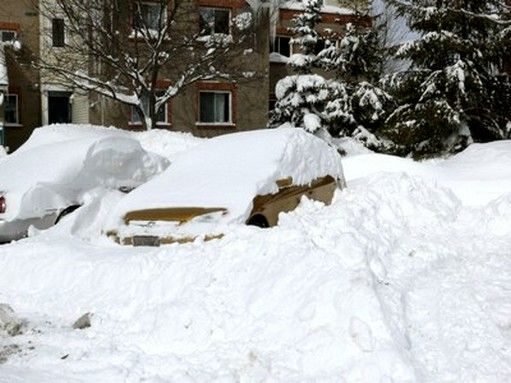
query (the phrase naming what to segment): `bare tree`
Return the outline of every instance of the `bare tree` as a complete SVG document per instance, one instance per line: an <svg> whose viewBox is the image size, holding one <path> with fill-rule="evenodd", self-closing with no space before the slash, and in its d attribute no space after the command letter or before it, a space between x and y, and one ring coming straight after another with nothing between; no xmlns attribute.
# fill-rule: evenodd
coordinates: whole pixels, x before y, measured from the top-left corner
<svg viewBox="0 0 511 383"><path fill-rule="evenodd" d="M145 129L155 128L158 114L163 110L165 104L188 85L201 80L224 78L232 78L232 67L234 53L233 47L241 47L251 33L252 23L250 12L226 19L224 15L198 15L196 2L189 0L157 0L149 2L140 0L40 0L39 12L47 21L43 29L48 45L62 49L50 49L34 59L34 66L76 88L100 94L135 108ZM162 88L162 79L168 80Z"/></svg>

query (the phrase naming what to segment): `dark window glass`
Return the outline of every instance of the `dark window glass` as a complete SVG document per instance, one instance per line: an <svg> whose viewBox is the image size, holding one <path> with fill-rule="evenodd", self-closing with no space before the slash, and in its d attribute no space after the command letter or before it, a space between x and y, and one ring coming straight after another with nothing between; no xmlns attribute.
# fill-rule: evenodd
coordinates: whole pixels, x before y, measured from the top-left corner
<svg viewBox="0 0 511 383"><path fill-rule="evenodd" d="M276 104L276 100L274 99L270 99L269 102L269 111L273 111L275 108Z"/></svg>
<svg viewBox="0 0 511 383"><path fill-rule="evenodd" d="M151 4L141 3L136 11L135 22L135 27L138 29L160 30L160 13L161 15L162 25L165 20L166 16L164 10L163 5L155 4Z"/></svg>
<svg viewBox="0 0 511 383"><path fill-rule="evenodd" d="M5 96L5 104L4 109L5 121L6 123L17 124L19 123L18 116L18 96L14 94L10 94Z"/></svg>
<svg viewBox="0 0 511 383"><path fill-rule="evenodd" d="M230 122L230 93L218 92L200 92L200 122L211 123L226 123Z"/></svg>
<svg viewBox="0 0 511 383"><path fill-rule="evenodd" d="M14 41L16 38L16 32L12 31L8 31L4 30L5 31L0 31L0 35L2 43L3 42L7 42Z"/></svg>
<svg viewBox="0 0 511 383"><path fill-rule="evenodd" d="M227 9L218 9L214 8L200 7L200 17L199 24L200 30L202 35L209 35L217 33L220 34L229 34L230 32L229 23L230 25L230 11Z"/></svg>
<svg viewBox="0 0 511 383"><path fill-rule="evenodd" d="M321 39L318 39L315 48L315 53L316 55L320 53L325 47L325 40Z"/></svg>
<svg viewBox="0 0 511 383"><path fill-rule="evenodd" d="M290 37L282 36L276 36L274 40L274 44L270 47L270 53L275 52L287 57L291 56L290 55Z"/></svg>
<svg viewBox="0 0 511 383"><path fill-rule="evenodd" d="M64 47L65 43L65 24L63 19L53 19L52 22L52 39L53 47Z"/></svg>
<svg viewBox="0 0 511 383"><path fill-rule="evenodd" d="M164 123L166 122L167 110L168 104L164 104L160 109L156 117L156 122L159 123ZM143 109L146 114L149 114L149 98L146 96L142 96L141 101ZM136 123L141 123L141 120L136 108L132 108L132 111L131 122ZM161 92L157 92L157 96L159 97L163 95L163 92L159 91Z"/></svg>

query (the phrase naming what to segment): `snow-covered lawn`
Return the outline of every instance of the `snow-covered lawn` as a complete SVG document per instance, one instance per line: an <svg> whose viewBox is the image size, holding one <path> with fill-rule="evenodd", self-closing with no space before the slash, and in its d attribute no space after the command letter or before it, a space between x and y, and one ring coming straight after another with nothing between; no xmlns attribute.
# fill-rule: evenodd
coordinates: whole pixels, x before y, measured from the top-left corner
<svg viewBox="0 0 511 383"><path fill-rule="evenodd" d="M0 382L279 382L511 382L511 141L473 146L451 159L416 163L411 160L373 154L352 155L343 161L349 187L338 193L331 207L305 200L296 211L281 216L280 225L272 229L238 226L221 240L155 248L121 248L98 235L102 221L119 196L113 194L63 221L62 225L38 236L0 247L0 303L8 303L25 322L22 334L11 338L0 332ZM72 323L85 312L93 312L91 328L73 331ZM162 148L162 137L153 138Z"/></svg>

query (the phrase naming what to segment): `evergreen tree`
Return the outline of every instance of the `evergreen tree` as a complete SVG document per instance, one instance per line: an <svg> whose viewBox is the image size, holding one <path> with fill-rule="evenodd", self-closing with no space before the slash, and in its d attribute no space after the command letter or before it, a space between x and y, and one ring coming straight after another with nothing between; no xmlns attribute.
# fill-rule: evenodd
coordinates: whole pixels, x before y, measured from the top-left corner
<svg viewBox="0 0 511 383"><path fill-rule="evenodd" d="M474 141L483 141L510 137L509 111L511 87L510 77L503 72L503 58L509 46L509 23L505 20L510 16L502 0L417 0L413 2L398 0L388 0L400 13L408 18L411 29L419 33L420 37L415 41L403 44L397 51L396 58L410 60L411 68L397 75L388 83L401 104L389 118L387 133L417 155L424 155L459 151Z"/></svg>
<svg viewBox="0 0 511 383"><path fill-rule="evenodd" d="M290 65L300 74L287 77L279 81L276 87L277 102L274 110L271 114L269 125L274 127L287 122L321 136L328 141L333 137L355 137L372 149L387 150L389 145L387 140L378 138L379 132L392 101L390 96L377 86L381 71L382 56L376 28L356 27L352 24L348 24L341 40L333 32L325 42L325 48L315 55L319 35L315 28L317 23L321 20L320 11L323 4L322 0L304 0L304 11L293 19L295 24L290 30L296 35L292 40L298 52L291 56ZM327 73L328 79L312 73L313 69L322 69Z"/></svg>
<svg viewBox="0 0 511 383"><path fill-rule="evenodd" d="M323 6L323 0L302 0L304 10L293 18L293 26L289 30L293 33L293 37L290 43L299 48L299 53L294 53L290 58L289 64L298 74L311 74L313 68L318 66L315 51L319 36L315 26L321 21L321 9Z"/></svg>
<svg viewBox="0 0 511 383"><path fill-rule="evenodd" d="M321 65L325 70L333 72L335 80L339 86L344 88L349 100L344 104L342 113L334 106L327 106L329 124L338 136L351 136L361 140L368 146L376 150L387 150L389 145L388 140L377 138L389 111L393 104L391 96L378 86L381 75L383 56L383 51L378 38L379 32L377 27L357 27L352 24L347 24L345 33L338 46L333 43L328 43L326 48L318 55ZM349 114L351 118L345 118ZM335 104L335 100L331 103Z"/></svg>
<svg viewBox="0 0 511 383"><path fill-rule="evenodd" d="M315 53L316 46L320 35L316 30L316 25L321 19L321 9L323 5L323 0L302 0L303 10L293 20L294 26L288 29L295 35L290 41L297 52L292 54L288 65L294 69L298 74L285 77L277 83L275 91L277 99L275 107L270 116L269 127L276 127L285 123L289 123L298 128L303 128L312 133L319 135L327 141L331 138L328 133L328 121L325 109L330 100L345 97L341 89L320 75L312 74L314 68L319 68L320 64Z"/></svg>

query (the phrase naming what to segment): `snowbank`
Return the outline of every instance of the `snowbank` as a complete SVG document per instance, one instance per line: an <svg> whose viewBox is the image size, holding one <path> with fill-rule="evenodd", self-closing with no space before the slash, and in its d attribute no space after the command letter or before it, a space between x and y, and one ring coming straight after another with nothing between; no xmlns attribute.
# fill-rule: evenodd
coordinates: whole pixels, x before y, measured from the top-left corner
<svg viewBox="0 0 511 383"><path fill-rule="evenodd" d="M348 181L364 177L381 172L402 172L423 178L449 188L460 198L465 205L473 206L486 204L510 190L511 189L511 140L481 144L473 144L464 151L445 160L438 160L419 162L404 158L373 153L348 157L344 160L346 177Z"/></svg>
<svg viewBox="0 0 511 383"><path fill-rule="evenodd" d="M50 240L42 236L0 248L0 300L8 302L19 315L28 320L26 333L15 338L24 352L0 366L0 381L117 381L227 382L248 381L398 382L421 381L508 381L511 374L509 352L511 308L509 304L511 227L500 225L511 217L511 198L507 197L482 209L465 209L451 191L403 174L382 174L360 179L338 195L332 206L305 200L298 210L282 216L280 227L268 230L240 226L220 241L140 249L78 242L67 236ZM91 329L72 331L71 324L85 312L94 312Z"/></svg>
<svg viewBox="0 0 511 383"><path fill-rule="evenodd" d="M160 155L171 160L180 152L185 151L203 141L204 139L195 137L189 133L176 132L160 129L155 129L148 131L128 131L115 128L92 125L80 124L55 124L35 129L28 140L16 152L22 152L38 146L75 139L95 138L99 139L109 136L131 137L139 141L143 149Z"/></svg>
<svg viewBox="0 0 511 383"><path fill-rule="evenodd" d="M87 243L70 235L86 231L84 220L70 216L47 234L0 247L0 302L8 303L25 323L24 333L13 338L0 338L0 348L16 345L20 350L0 365L0 382L134 381L167 382L439 382L456 381L505 382L511 380L511 306L509 295L511 288L511 185L504 183L511 178L509 141L474 146L448 160L418 163L411 160L371 154L348 157L343 162L350 187L337 194L332 206L305 200L297 210L281 216L279 227L263 230L254 227L236 226L222 240L149 248L129 248L117 246L99 236L98 223L118 198L111 194L103 207L98 207L92 195L89 209L81 214L92 221ZM471 182L468 187L478 187L480 202L469 206L476 196L466 197L459 188L448 188L454 178ZM85 330L72 330L72 323L85 312L93 312L91 327ZM498 197L486 204L493 194Z"/></svg>
<svg viewBox="0 0 511 383"><path fill-rule="evenodd" d="M121 135L105 135L102 139L95 135L76 138L80 133L74 132L73 139L65 139L60 134L57 138L41 136L38 131L27 143L14 153L6 157L0 164L0 190L5 194L7 202L7 210L1 217L6 220L42 217L57 210L79 202L81 193L99 187L111 188L128 187L134 188L159 173L168 166L168 161L161 157L143 150L137 141Z"/></svg>

